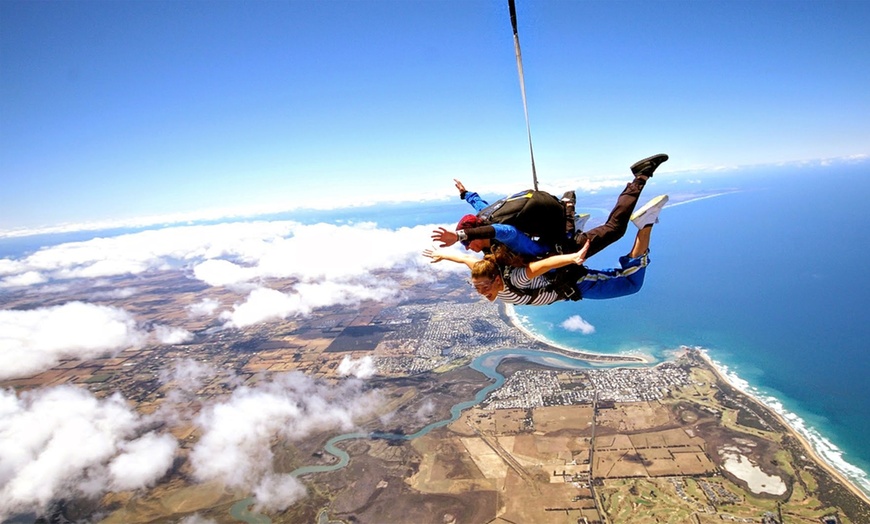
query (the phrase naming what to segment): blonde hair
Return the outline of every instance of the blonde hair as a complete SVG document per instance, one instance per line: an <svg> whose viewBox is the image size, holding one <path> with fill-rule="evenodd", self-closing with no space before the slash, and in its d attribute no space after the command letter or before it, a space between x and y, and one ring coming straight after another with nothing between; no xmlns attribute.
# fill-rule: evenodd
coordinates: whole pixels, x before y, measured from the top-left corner
<svg viewBox="0 0 870 524"><path fill-rule="evenodd" d="M499 266L496 262L495 257L490 254L486 254L483 259L476 262L471 269L471 278L486 278L493 279L501 274Z"/></svg>

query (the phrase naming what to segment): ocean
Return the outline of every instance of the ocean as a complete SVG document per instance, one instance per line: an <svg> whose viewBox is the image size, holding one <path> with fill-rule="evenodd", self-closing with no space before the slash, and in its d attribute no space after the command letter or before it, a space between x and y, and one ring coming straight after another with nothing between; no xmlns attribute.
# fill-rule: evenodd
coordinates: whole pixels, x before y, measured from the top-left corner
<svg viewBox="0 0 870 524"><path fill-rule="evenodd" d="M786 417L830 464L870 495L870 447L865 444L870 431L870 317L867 298L870 293L870 275L857 266L870 242L860 188L870 180L870 161L854 163L748 168L701 177L663 176L652 179L641 202L663 192L672 195L672 204L663 210L659 224L654 228L646 283L638 294L614 300L570 302L544 307L518 307L516 313L525 328L562 346L606 354L641 353L661 362L682 345L703 347L734 383ZM373 222L388 228L438 223L453 224L471 208L457 198L449 201L356 208L346 210L298 212L256 218L340 223ZM112 230L0 239L0 257L19 257L47 244L127 233L134 230ZM591 212L590 227L602 222L620 189L616 188L593 195L578 194L578 212ZM630 248L634 230L632 225L626 237L587 262L593 268L612 267ZM562 323L578 315L595 329L587 334L566 329Z"/></svg>
<svg viewBox="0 0 870 524"><path fill-rule="evenodd" d="M703 185L733 192L666 207L653 231L650 252L651 261L643 288L638 294L616 300L563 303L548 307L518 307L515 312L528 329L563 346L608 354L643 353L661 361L682 345L704 347L708 354L737 385L788 418L826 460L869 494L870 448L866 443L870 430L870 311L867 298L870 293L870 275L856 266L870 244L870 228L863 221L866 207L859 189L870 180L870 165L865 162L855 165L799 166L745 170L704 180ZM589 268L611 267L629 249L634 230L632 226L625 238L588 261ZM590 335L565 329L562 322L575 314L596 328ZM641 201L661 193L679 194L688 188L680 185L650 184Z"/></svg>

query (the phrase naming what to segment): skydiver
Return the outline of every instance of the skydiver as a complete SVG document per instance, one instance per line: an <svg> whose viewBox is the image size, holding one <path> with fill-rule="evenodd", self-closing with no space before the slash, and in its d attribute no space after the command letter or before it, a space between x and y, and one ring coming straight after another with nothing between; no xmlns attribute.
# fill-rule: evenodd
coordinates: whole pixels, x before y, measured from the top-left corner
<svg viewBox="0 0 870 524"><path fill-rule="evenodd" d="M588 269L583 264L591 254L594 238L588 237L580 250L575 253L554 255L543 259L533 261L522 267L513 267L500 260L498 254L486 254L483 259L446 250L424 250L423 255L432 259L433 263L445 260L466 264L471 270L471 282L476 291L490 301L498 299L508 303L520 305L548 305L560 300L603 299L615 298L636 293L641 289L649 259L649 246L652 227L658 220L659 213L669 199L665 194L653 199L631 216L631 221L639 228L631 251L620 259L620 268L601 270Z"/></svg>
<svg viewBox="0 0 870 524"><path fill-rule="evenodd" d="M441 227L432 232L432 239L439 242L442 249L460 241L467 250L482 252L491 249L494 242L506 245L511 252L528 259L539 258L556 252L553 246L539 239L535 240L512 225L502 224L484 224L475 214L462 216L454 232ZM619 196L616 204L605 223L588 231L582 232L582 224L578 224L572 240L566 243L565 252L575 251L589 241L588 258L597 253L623 236L627 228L627 224L645 184L659 166L669 158L667 154L657 154L634 163L630 168L634 177ZM475 192L469 192L459 180L454 180L461 197L478 212L490 205ZM563 197L569 216L573 217L573 199L574 191L569 191Z"/></svg>

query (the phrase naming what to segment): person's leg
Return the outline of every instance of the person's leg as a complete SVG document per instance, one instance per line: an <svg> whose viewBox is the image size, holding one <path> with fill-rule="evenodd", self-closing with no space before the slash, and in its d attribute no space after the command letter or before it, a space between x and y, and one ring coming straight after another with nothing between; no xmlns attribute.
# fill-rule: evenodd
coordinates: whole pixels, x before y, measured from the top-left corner
<svg viewBox="0 0 870 524"><path fill-rule="evenodd" d="M651 234L652 228L652 224L638 230L632 249L628 255L629 258L637 258L648 252L649 248Z"/></svg>
<svg viewBox="0 0 870 524"><path fill-rule="evenodd" d="M616 204L604 224L585 232L578 232L575 237L576 246L583 246L588 239L590 244L587 254L587 259L618 240L624 235L641 193L648 179L652 177L656 169L663 163L668 160L668 156L664 154L657 154L639 161L631 166L631 170L635 177L634 181L630 182L619 196Z"/></svg>
<svg viewBox="0 0 870 524"><path fill-rule="evenodd" d="M589 269L585 277L576 283L583 299L607 299L625 296L638 292L642 287L649 259L648 255L651 235L652 225L648 225L637 232L633 246L629 254L620 258L620 269L598 270Z"/></svg>
<svg viewBox="0 0 870 524"><path fill-rule="evenodd" d="M644 253L638 257L624 256L620 258L620 268L601 270L590 270L577 284L577 288L580 292L583 299L598 300L617 298L637 293L643 285L646 269L649 262L648 253Z"/></svg>
<svg viewBox="0 0 870 524"><path fill-rule="evenodd" d="M618 240L625 234L629 222L645 183L647 179L637 176L634 181L628 184L619 196L615 206L608 217L607 221L601 225L584 232L579 232L575 237L576 246L583 246L588 239L590 244L587 254L587 259Z"/></svg>

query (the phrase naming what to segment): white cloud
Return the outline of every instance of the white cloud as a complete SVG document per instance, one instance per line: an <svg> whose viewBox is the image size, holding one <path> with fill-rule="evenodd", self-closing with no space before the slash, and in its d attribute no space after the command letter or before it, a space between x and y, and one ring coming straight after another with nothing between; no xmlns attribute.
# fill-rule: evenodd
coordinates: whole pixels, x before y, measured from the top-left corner
<svg viewBox="0 0 870 524"><path fill-rule="evenodd" d="M433 415L435 411L435 403L431 399L427 399L420 407L415 414L415 417L421 422L425 421Z"/></svg>
<svg viewBox="0 0 870 524"><path fill-rule="evenodd" d="M244 303L234 306L233 312L225 312L220 316L227 321L226 326L240 328L270 320L282 319L294 314L306 314L311 310L302 301L299 295L288 295L273 289L265 288L258 288L251 292Z"/></svg>
<svg viewBox="0 0 870 524"><path fill-rule="evenodd" d="M591 334L595 332L595 327L578 315L573 315L560 324L565 329L571 331L580 332L585 335Z"/></svg>
<svg viewBox="0 0 870 524"><path fill-rule="evenodd" d="M118 393L102 400L83 388L68 385L20 393L0 389L0 520L21 512L43 513L58 498L95 497L110 491L129 491L151 487L170 471L178 455L179 444L172 435L141 431L158 423L172 423L180 420L173 399L192 394L219 370L186 358L160 373L162 381L171 386L160 410L146 417L139 416ZM195 478L201 481L214 481L255 494L257 507L265 511L281 511L306 495L305 486L290 475L274 471L272 445L281 440L300 440L318 431L353 431L355 419L376 410L382 401L375 391L364 392L361 380L346 379L336 384L317 381L300 373L278 374L253 386L238 386L229 396L206 403L196 417L188 415L184 420L199 424L202 435L188 457ZM367 359L352 362L358 371L367 368ZM192 518L190 524L209 521Z"/></svg>
<svg viewBox="0 0 870 524"><path fill-rule="evenodd" d="M150 339L149 334L138 327L134 318L123 309L80 302L70 302L62 305L28 310L0 310L0 379L28 376L51 368L65 358L90 359L144 344ZM155 325L152 334L162 344L179 344L193 340L194 334L184 329L164 325Z"/></svg>
<svg viewBox="0 0 870 524"><path fill-rule="evenodd" d="M8 258L0 259L0 275L17 275L28 271L28 267L20 261Z"/></svg>
<svg viewBox="0 0 870 524"><path fill-rule="evenodd" d="M397 284L389 280L373 281L369 286L354 283L329 281L297 284L293 293L284 293L270 288L258 287L251 292L243 303L234 305L232 311L226 311L220 315L226 322L225 327L240 328L268 321L283 319L298 315L307 315L314 309L337 305L354 305L366 300L382 300L400 295L401 290Z"/></svg>
<svg viewBox="0 0 870 524"><path fill-rule="evenodd" d="M189 305L187 309L191 316L196 317L211 316L220 305L215 299L204 298L202 301Z"/></svg>
<svg viewBox="0 0 870 524"><path fill-rule="evenodd" d="M184 517L178 524L218 524L215 520L204 517L197 513Z"/></svg>
<svg viewBox="0 0 870 524"><path fill-rule="evenodd" d="M291 288L282 293L255 289L244 303L236 305L234 311L224 313L231 326L239 327L298 314L306 314L313 309L339 304L355 304L368 299L380 300L400 294L396 278L404 274L420 277L421 268L430 266L420 253L430 242L431 225L393 230L380 228L371 223L348 225L319 224L303 225L293 222L266 222L260 221L169 228L47 247L19 260L3 259L0 263L0 275L5 275L0 285L15 286L68 279L107 277L175 267L187 268L195 278L212 286L228 286L238 288L262 287L266 279L291 279ZM218 307L217 302L205 300L188 308L192 315L211 315ZM371 278L372 271L382 271L387 277Z"/></svg>
<svg viewBox="0 0 870 524"><path fill-rule="evenodd" d="M174 345L181 344L193 340L194 334L182 328L178 328L164 325L156 325L153 331L159 342L163 344Z"/></svg>
<svg viewBox="0 0 870 524"><path fill-rule="evenodd" d="M330 281L298 284L295 289L300 296L307 309L314 309L338 304L349 305L355 305L365 300L383 300L399 295L399 286L393 281L388 279L370 280L367 285L345 281L340 282Z"/></svg>
<svg viewBox="0 0 870 524"><path fill-rule="evenodd" d="M272 498L280 494L285 497L280 503L289 505L302 496L303 490L296 490L295 483L283 477L275 477L271 447L275 439L299 440L316 431L331 430L349 431L354 428L353 418L375 409L378 404L374 393L363 393L360 380L347 380L334 387L318 382L300 373L274 375L271 380L259 383L254 387L238 387L226 402L205 407L196 420L202 429L202 436L190 453L190 461L195 477L202 481L220 481L232 488L255 490L266 499L257 502L272 507L277 502Z"/></svg>
<svg viewBox="0 0 870 524"><path fill-rule="evenodd" d="M198 264L193 267L194 277L200 280L211 286L229 286L249 281L257 277L256 272L251 268L246 268L229 261L220 259L211 259Z"/></svg>
<svg viewBox="0 0 870 524"><path fill-rule="evenodd" d="M174 267L187 267L193 276L211 285L254 288L245 299L220 315L227 327L241 327L310 313L314 309L337 305L353 305L365 300L382 300L401 297L402 289L397 280L405 274L416 278L433 273L423 270L431 265L419 254L429 243L430 225L394 230L379 228L373 224L341 225L259 221L170 228L46 247L20 260L0 259L1 286L33 285L38 292L56 288L59 279L106 277ZM25 311L0 311L0 378L24 376L49 368L64 358L92 358L143 343L148 335L138 329L132 317L124 310L75 302L61 306ZM152 333L161 343L176 344L191 340L194 334L169 326L158 326ZM192 316L214 315L220 306L214 299L205 299L187 308ZM128 288L121 290L97 291L96 298L128 298L142 289ZM265 280L272 278L290 279L283 292L263 287ZM105 286L97 280L91 286Z"/></svg>
<svg viewBox="0 0 870 524"><path fill-rule="evenodd" d="M256 500L255 509L269 512L282 511L286 509L295 502L305 496L307 492L306 488L299 480L288 474L269 474L264 476L254 489L253 493Z"/></svg>
<svg viewBox="0 0 870 524"><path fill-rule="evenodd" d="M89 295L89 300L113 300L129 298L143 291L138 287L123 287L125 288L120 288L103 291L98 291Z"/></svg>
<svg viewBox="0 0 870 524"><path fill-rule="evenodd" d="M175 438L167 434L160 435L150 432L133 441L121 442L119 446L121 453L112 460L108 467L111 489L115 491L122 491L133 490L146 486L151 486L167 472L172 465L178 444Z"/></svg>
<svg viewBox="0 0 870 524"><path fill-rule="evenodd" d="M0 282L0 287L24 287L44 283L49 280L41 273L36 271L26 271L21 273L11 275Z"/></svg>
<svg viewBox="0 0 870 524"><path fill-rule="evenodd" d="M305 279L329 278L335 280L347 277L363 275L375 269L386 269L403 266L411 257L419 259L421 250L429 244L430 226L420 226L395 230L377 228L374 224L336 225L322 223L296 228L292 237L274 243L271 247L259 260L260 271L263 276L278 277L295 276Z"/></svg>
<svg viewBox="0 0 870 524"><path fill-rule="evenodd" d="M208 364L202 363L192 359L180 359L173 362L171 367L163 368L158 375L162 384L172 384L174 388L183 392L194 392L203 387L207 381L220 372L219 370Z"/></svg>
<svg viewBox="0 0 870 524"><path fill-rule="evenodd" d="M255 221L196 226L174 227L46 247L19 260L0 259L0 275L5 276L4 284L9 286L18 281L45 279L95 278L140 273L153 269L164 269L180 264L193 268L195 277L213 285L228 285L266 277L335 278L352 275L361 275L373 269L399 267L406 264L411 256L416 257L427 244L431 226L420 226L395 230L379 228L373 224L341 225L323 224L303 225L288 221Z"/></svg>
<svg viewBox="0 0 870 524"><path fill-rule="evenodd" d="M250 222L164 228L106 238L97 238L85 241L67 243L43 248L19 260L6 260L0 264L0 274L16 275L29 271L36 271L52 279L91 278L141 273L151 269L166 269L179 262L208 260L235 255L257 258L274 239L290 234L296 223L277 222Z"/></svg>
<svg viewBox="0 0 870 524"><path fill-rule="evenodd" d="M29 375L54 366L63 358L92 358L142 344L148 334L138 329L132 316L122 309L79 302L70 302L63 305L29 310L0 310L0 379Z"/></svg>
<svg viewBox="0 0 870 524"><path fill-rule="evenodd" d="M358 378L364 379L371 378L377 371L374 360L371 356L366 356L358 360L354 360L346 354L337 368L338 373L342 376L352 375Z"/></svg>
<svg viewBox="0 0 870 524"><path fill-rule="evenodd" d="M74 496L96 496L112 488L135 489L146 486L165 474L171 464L174 441L172 437L148 434L134 441L142 421L119 394L99 400L86 390L69 385L43 390L34 390L17 396L10 390L0 392L0 521L18 512L42 512L56 498Z"/></svg>

